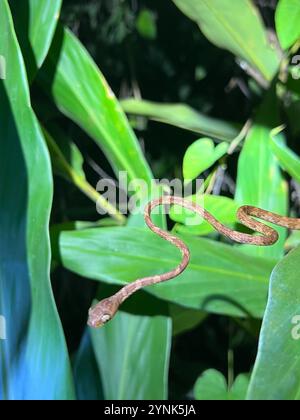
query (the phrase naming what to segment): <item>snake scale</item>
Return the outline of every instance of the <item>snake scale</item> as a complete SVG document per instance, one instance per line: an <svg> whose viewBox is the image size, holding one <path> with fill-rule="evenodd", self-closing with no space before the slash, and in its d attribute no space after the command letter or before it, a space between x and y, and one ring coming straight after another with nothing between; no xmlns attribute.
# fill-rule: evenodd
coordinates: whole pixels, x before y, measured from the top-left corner
<svg viewBox="0 0 300 420"><path fill-rule="evenodd" d="M188 267L190 260L190 251L184 242L170 233L161 229L152 222L151 218L151 214L156 207L164 205L178 205L194 212L204 218L207 222L213 226L215 230L224 235L233 241L243 244L248 244L260 246L266 246L273 245L278 239L278 235L277 231L255 219L258 219L293 230L300 230L300 219L286 217L252 206L243 206L238 209L237 216L239 220L243 225L260 234L261 235L255 235L244 233L230 229L221 223L211 214L202 207L192 202L178 197L169 196L165 196L152 201L146 207L144 216L147 226L156 234L175 246L181 251L182 257L181 263L174 269L164 274L138 279L133 282L126 285L115 294L101 301L89 310L88 326L97 328L102 326L113 318L122 303L134 293L143 288L152 285L170 280L181 274Z"/></svg>

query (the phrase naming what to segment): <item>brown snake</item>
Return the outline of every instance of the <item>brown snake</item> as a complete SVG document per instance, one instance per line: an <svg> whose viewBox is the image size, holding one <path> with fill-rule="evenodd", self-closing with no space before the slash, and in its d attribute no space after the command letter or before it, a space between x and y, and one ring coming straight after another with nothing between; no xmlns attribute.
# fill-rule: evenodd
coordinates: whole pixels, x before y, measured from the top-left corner
<svg viewBox="0 0 300 420"><path fill-rule="evenodd" d="M151 213L157 207L163 205L178 205L190 210L198 214L214 227L219 232L237 243L265 246L273 245L278 239L278 234L276 230L252 218L258 218L267 222L293 230L300 230L300 219L289 218L252 206L241 206L236 214L241 223L252 230L261 234L254 236L250 234L238 232L225 226L217 220L207 211L202 207L190 201L185 200L178 197L166 196L159 199L154 200L147 205L144 216L147 225L153 232L175 246L181 251L182 257L182 262L174 269L166 273L145 278L139 279L125 286L112 296L101 301L89 310L89 314L88 325L94 328L97 328L102 326L113 318L122 303L135 292L145 287L173 279L182 273L188 267L190 260L190 252L185 243L168 232L163 230L154 224L151 219Z"/></svg>

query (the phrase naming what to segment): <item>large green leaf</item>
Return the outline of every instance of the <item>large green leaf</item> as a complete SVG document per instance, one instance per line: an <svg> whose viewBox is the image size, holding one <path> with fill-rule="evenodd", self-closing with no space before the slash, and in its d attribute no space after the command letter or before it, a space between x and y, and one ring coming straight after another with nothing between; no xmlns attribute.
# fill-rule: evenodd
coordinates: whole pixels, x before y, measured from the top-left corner
<svg viewBox="0 0 300 420"><path fill-rule="evenodd" d="M49 94L49 87L58 108L87 132L103 150L117 175L120 171L127 171L129 181L144 179L150 185L152 174L134 134L123 111L103 76L91 57L77 38L69 31L59 27L56 37L40 76L42 86Z"/></svg>
<svg viewBox="0 0 300 420"><path fill-rule="evenodd" d="M36 70L41 67L46 57L50 47L59 17L62 0L29 0L20 2L20 0L9 0L15 24L16 30L27 68L28 73L30 80L34 77Z"/></svg>
<svg viewBox="0 0 300 420"><path fill-rule="evenodd" d="M275 17L277 34L281 45L284 50L292 46L300 37L300 2L297 0L280 0L277 7Z"/></svg>
<svg viewBox="0 0 300 420"><path fill-rule="evenodd" d="M274 155L271 145L271 130L278 125L278 121L273 119L276 114L276 100L271 93L264 102L248 135L239 158L236 194L236 201L242 205L251 205L283 215L287 215L288 192L288 188L280 169L277 158ZM280 234L280 239L275 245L268 247L250 247L246 246L246 248L256 255L277 258L283 256L284 243L286 235L286 230L282 228L276 228Z"/></svg>
<svg viewBox="0 0 300 420"><path fill-rule="evenodd" d="M51 289L49 274L50 270L50 249L48 227L52 197L52 181L50 161L41 131L31 107L24 63L19 49L7 0L2 0L0 4L0 54L5 58L8 70L6 79L0 82L0 198L1 202L0 219L0 249L0 314L6 317L7 341L0 341L0 397L6 399L69 399L74 397L73 383L65 341Z"/></svg>
<svg viewBox="0 0 300 420"><path fill-rule="evenodd" d="M300 159L296 153L295 153L284 144L280 140L280 138L275 138L271 137L271 147L279 162L281 167L292 177L298 182L300 182Z"/></svg>
<svg viewBox="0 0 300 420"><path fill-rule="evenodd" d="M50 81L52 85L52 93L55 101L60 110L84 129L104 151L116 173L120 171L126 171L129 181L144 180L149 187L152 180L152 174L134 134L118 102L101 73L87 52L77 39L68 31L59 29L56 39L46 64L41 74L42 85L47 91ZM107 354L114 359L117 359L120 349L110 342L106 343ZM152 373L156 383L166 383L166 373L163 368ZM152 336L143 351L146 356L152 354L155 343ZM128 321L127 327L137 334L139 326L134 317ZM145 366L149 366L148 357L144 356L145 363L136 371L137 378L145 373ZM120 365L114 369L122 378L126 373L127 365ZM93 346L97 359L101 358L103 348L96 346L95 341ZM165 318L158 321L147 319L148 329L155 322L160 324L169 321ZM161 392L162 388L157 386L157 395L162 399L166 396ZM96 332L100 340L105 331ZM116 335L120 332L113 328L111 333ZM171 332L165 339L170 340ZM168 362L165 357L164 362L167 366ZM160 217L160 222L163 226L163 221ZM144 394L144 399L148 396Z"/></svg>
<svg viewBox="0 0 300 420"><path fill-rule="evenodd" d="M190 248L192 255L191 263L185 273L171 281L147 288L146 290L163 299L191 308L226 314L244 316L250 313L255 317L261 317L264 311L267 296L269 276L273 267L273 263L267 260L248 256L226 245L208 240L185 236L183 238ZM60 247L63 263L65 267L83 276L115 284L124 284L145 276L150 276L163 273L175 267L180 261L180 252L147 229L121 228L106 228L85 230L76 232L64 232L60 239Z"/></svg>
<svg viewBox="0 0 300 420"><path fill-rule="evenodd" d="M220 47L229 50L238 57L243 59L263 75L265 79L270 81L274 76L279 65L279 60L275 52L269 44L264 26L260 16L253 3L249 0L230 1L226 0L173 0L176 5L191 19L197 23L204 34L211 42Z"/></svg>
<svg viewBox="0 0 300 420"><path fill-rule="evenodd" d="M124 305L118 315L118 319L113 320L108 326L109 330L102 328L92 333L94 350L103 382L105 399L167 399L169 361L170 357L172 333L172 322L167 312L165 304L147 294L139 293ZM100 284L98 296L99 300L114 293L114 289ZM144 220L133 215L131 223L136 226L144 226ZM124 312L125 307L129 313ZM117 266L113 269L118 271Z"/></svg>
<svg viewBox="0 0 300 420"><path fill-rule="evenodd" d="M102 329L92 331L92 338L96 354L97 361L100 369L104 390L105 399L122 400L159 400L167 398L167 382L172 326L170 318L162 316L141 316L120 311L118 316Z"/></svg>
<svg viewBox="0 0 300 420"><path fill-rule="evenodd" d="M131 99L121 100L121 104L124 110L129 114L133 114L148 117L153 120L158 121L198 133L222 140L231 140L237 136L239 131L238 125L209 117L200 113L188 106L183 104L161 104L148 101Z"/></svg>
<svg viewBox="0 0 300 420"><path fill-rule="evenodd" d="M272 273L269 300L263 324L260 340L258 355L250 386L248 398L251 400L300 400L300 354L299 350L300 328L300 295L299 280L300 258L300 246L293 251L278 264Z"/></svg>
<svg viewBox="0 0 300 420"><path fill-rule="evenodd" d="M76 390L76 396L79 401L93 400L103 400L104 398L101 380L99 374L98 368L93 348L91 340L90 332L87 327L82 338L79 349L74 360L73 368L74 372L74 379Z"/></svg>

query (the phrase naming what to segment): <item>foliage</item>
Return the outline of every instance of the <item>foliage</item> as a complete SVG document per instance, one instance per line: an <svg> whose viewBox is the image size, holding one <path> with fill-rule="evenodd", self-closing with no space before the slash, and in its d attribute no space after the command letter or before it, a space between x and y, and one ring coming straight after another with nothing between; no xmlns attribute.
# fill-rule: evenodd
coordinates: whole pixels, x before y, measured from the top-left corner
<svg viewBox="0 0 300 420"><path fill-rule="evenodd" d="M217 235L209 225L187 211L180 213L172 207L169 224L162 213L156 216L156 223L175 232L191 247L192 263L181 276L169 282L151 287L130 298L112 322L100 330L91 331L85 326L88 308L95 300L111 295L122 285L148 275L160 274L176 266L180 257L177 251L147 230L142 215L125 215L95 188L99 177L118 182L119 171L126 171L129 181L142 180L149 186L154 178L178 178L193 187L189 199L202 203L219 221L239 229L236 213L239 205L253 205L295 218L299 212L300 150L297 140L300 132L299 122L300 84L294 64L300 43L300 14L298 2L283 0L263 6L253 0L169 0L164 2L109 0L81 2L77 0L2 0L0 4L0 66L0 115L0 228L0 316L6 319L6 340L0 335L0 399L187 399L211 400L276 399L295 400L300 398L299 350L300 297L297 282L299 266L299 236L279 227L280 239L273 247L263 248L236 245ZM162 188L155 188L145 197L136 185L131 193L136 193L142 206L155 195L162 194ZM205 179L200 191L195 190L196 180ZM108 213L103 218L96 212L96 205Z"/></svg>

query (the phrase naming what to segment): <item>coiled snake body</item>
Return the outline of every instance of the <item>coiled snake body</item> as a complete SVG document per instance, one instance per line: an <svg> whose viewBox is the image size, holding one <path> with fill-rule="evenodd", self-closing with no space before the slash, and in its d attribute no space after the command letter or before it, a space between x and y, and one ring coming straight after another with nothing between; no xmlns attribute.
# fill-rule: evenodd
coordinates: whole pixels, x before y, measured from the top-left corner
<svg viewBox="0 0 300 420"><path fill-rule="evenodd" d="M100 327L112 319L118 310L120 305L130 296L137 291L145 287L173 279L179 275L186 269L189 264L190 258L190 252L185 243L178 238L168 232L163 230L154 224L151 219L151 213L156 207L164 205L178 205L199 214L219 232L237 243L265 246L273 245L278 239L278 234L276 230L258 221L253 218L258 218L264 221L293 230L300 230L300 219L296 219L282 216L276 214L253 206L243 206L239 208L237 215L240 222L245 226L262 235L253 235L236 231L225 226L217 220L207 211L202 207L190 201L178 197L166 196L149 202L145 210L145 220L149 228L156 234L175 246L181 251L182 257L181 263L174 269L164 274L138 279L133 282L128 284L111 297L104 299L90 309L89 314L88 325L94 328Z"/></svg>

